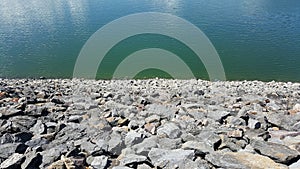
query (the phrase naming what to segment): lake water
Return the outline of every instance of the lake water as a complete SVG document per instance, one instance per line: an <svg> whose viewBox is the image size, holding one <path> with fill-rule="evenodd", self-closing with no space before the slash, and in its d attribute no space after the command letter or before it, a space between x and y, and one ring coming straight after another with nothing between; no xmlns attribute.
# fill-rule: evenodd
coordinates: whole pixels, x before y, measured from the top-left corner
<svg viewBox="0 0 300 169"><path fill-rule="evenodd" d="M220 56L226 73L227 79L232 80L262 80L267 81L271 80L284 81L300 81L300 0L294 0L202 0L82 0L53 0L49 1L33 0L2 0L0 4L0 77L17 78L38 77L43 76L51 78L68 78L72 77L74 66L78 55L85 42L100 28L111 21L130 14L142 12L163 12L181 17L192 23L202 30L212 42ZM130 52L135 48L139 48L150 40L156 39L157 46L163 45L172 46L177 43L172 39L155 35L145 35L131 38L124 42L117 45L111 55L123 55ZM144 70L141 77L152 77L152 73L165 74L161 72ZM209 78L203 67L197 76L204 79ZM98 78L106 78L107 76L99 71ZM108 64L113 59L106 59Z"/></svg>

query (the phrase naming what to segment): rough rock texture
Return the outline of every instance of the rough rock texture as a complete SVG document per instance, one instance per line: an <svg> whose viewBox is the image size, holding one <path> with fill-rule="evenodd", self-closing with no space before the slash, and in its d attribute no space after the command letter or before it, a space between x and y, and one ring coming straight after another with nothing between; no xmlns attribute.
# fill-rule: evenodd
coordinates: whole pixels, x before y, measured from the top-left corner
<svg viewBox="0 0 300 169"><path fill-rule="evenodd" d="M138 80L122 80L100 81L75 79L71 80L65 79L0 79L0 168L6 169L10 168L33 169L43 168L56 169L124 169L133 168L140 169L163 168L172 169L177 168L181 169L190 168L204 169L217 168L247 169L254 168L300 168L300 83L295 83L247 81L235 82L213 82L198 80L166 80L160 79Z"/></svg>

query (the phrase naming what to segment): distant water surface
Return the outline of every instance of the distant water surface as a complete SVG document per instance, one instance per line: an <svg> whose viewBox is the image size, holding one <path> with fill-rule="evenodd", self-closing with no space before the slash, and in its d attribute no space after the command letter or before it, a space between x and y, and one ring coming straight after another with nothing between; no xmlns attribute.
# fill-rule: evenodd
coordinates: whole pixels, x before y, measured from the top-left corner
<svg viewBox="0 0 300 169"><path fill-rule="evenodd" d="M1 0L0 8L0 77L17 78L37 77L42 76L56 78L71 78L76 59L82 47L91 35L104 25L116 19L126 15L141 12L163 12L172 14L183 18L194 24L202 30L213 43L220 56L224 66L228 80L256 80L300 81L300 0L294 0L215 0L99 0L53 0L49 1L33 0ZM140 42L132 41L127 44L120 44L123 50L116 51L121 55L126 52L127 46L133 46L147 42L147 38L139 38ZM200 78L208 79L204 68L202 72L198 74ZM156 42L172 42L171 38ZM146 71L150 77L151 71Z"/></svg>

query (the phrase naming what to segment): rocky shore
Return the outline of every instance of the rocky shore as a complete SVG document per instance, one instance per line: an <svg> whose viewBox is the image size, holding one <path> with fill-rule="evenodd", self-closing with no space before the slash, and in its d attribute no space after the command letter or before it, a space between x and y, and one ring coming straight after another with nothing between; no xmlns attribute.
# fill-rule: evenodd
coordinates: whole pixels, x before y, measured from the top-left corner
<svg viewBox="0 0 300 169"><path fill-rule="evenodd" d="M300 83L246 81L236 82L213 82L198 80L163 80L159 79L143 80L116 80L108 81L47 79L43 80L11 79L0 79L0 169L33 169L38 168L61 169L127 169L131 168L146 169L156 168L177 169L198 169L221 168L239 169L262 168L283 169L287 168L296 169L300 167Z"/></svg>

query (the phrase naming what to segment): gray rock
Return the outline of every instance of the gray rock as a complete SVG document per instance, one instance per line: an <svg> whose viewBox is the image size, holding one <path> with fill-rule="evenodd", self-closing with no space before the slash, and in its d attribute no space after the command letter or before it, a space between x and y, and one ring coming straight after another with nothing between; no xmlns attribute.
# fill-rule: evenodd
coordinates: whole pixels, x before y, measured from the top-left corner
<svg viewBox="0 0 300 169"><path fill-rule="evenodd" d="M30 129L31 133L32 131L34 135L40 135L45 133L46 129L45 124L42 124L44 123L40 120L37 120L36 124L31 128Z"/></svg>
<svg viewBox="0 0 300 169"><path fill-rule="evenodd" d="M32 117L26 116L15 116L9 119L12 121L12 127L13 127L15 131L19 131L24 132L22 131L26 132L29 131L30 128L36 123L36 119Z"/></svg>
<svg viewBox="0 0 300 169"><path fill-rule="evenodd" d="M25 158L24 155L16 153L13 154L7 159L3 162L1 163L0 168L3 169L11 169L20 168L21 165Z"/></svg>
<svg viewBox="0 0 300 169"><path fill-rule="evenodd" d="M88 155L92 155L100 151L102 149L96 145L98 144L94 144L89 141L84 141L83 143L82 141L81 147L80 145L82 151L87 153Z"/></svg>
<svg viewBox="0 0 300 169"><path fill-rule="evenodd" d="M142 142L143 140L144 139L142 134L140 133L138 133L134 131L129 131L131 132L128 132L125 138L125 145L127 146L131 146Z"/></svg>
<svg viewBox="0 0 300 169"><path fill-rule="evenodd" d="M23 154L26 150L27 146L23 144L19 143L8 143L6 144L0 144L0 158L5 159L6 159L10 156L15 153L18 153Z"/></svg>
<svg viewBox="0 0 300 169"><path fill-rule="evenodd" d="M21 167L23 169L37 169L40 167L38 167L42 162L42 157L39 152L38 154L36 151L30 151L25 154L26 159L25 160L22 164Z"/></svg>
<svg viewBox="0 0 300 169"><path fill-rule="evenodd" d="M40 153L42 157L42 164L40 166L41 168L45 168L50 165L54 162L58 160L61 156L64 151L66 151L66 147L61 145L61 146L54 147L50 149L44 151Z"/></svg>
<svg viewBox="0 0 300 169"><path fill-rule="evenodd" d="M244 134L243 130L232 130L234 131L230 131L227 133L228 137L235 138L242 138Z"/></svg>
<svg viewBox="0 0 300 169"><path fill-rule="evenodd" d="M263 168L270 168L287 169L288 167L284 165L275 162L269 158L261 155L244 152L240 152L234 153L231 152L227 153L214 152L205 156L205 159L218 168L223 168L242 169Z"/></svg>
<svg viewBox="0 0 300 169"><path fill-rule="evenodd" d="M110 140L108 142L109 148L108 146L108 151L116 155L122 154L121 153L122 149L124 149L126 147L121 135L120 134L116 132L112 132L112 134L110 136Z"/></svg>
<svg viewBox="0 0 300 169"><path fill-rule="evenodd" d="M182 107L187 110L190 109L199 109L203 107L203 105L199 104L184 104L180 107Z"/></svg>
<svg viewBox="0 0 300 169"><path fill-rule="evenodd" d="M14 135L7 133L3 134L0 138L0 144L13 143L15 140Z"/></svg>
<svg viewBox="0 0 300 169"><path fill-rule="evenodd" d="M204 160L202 160L198 158L199 159L197 159L194 161L190 159L183 160L185 161L177 166L179 167L177 168L182 169L211 169L212 167Z"/></svg>
<svg viewBox="0 0 300 169"><path fill-rule="evenodd" d="M96 169L104 169L107 165L108 161L108 157L104 156L96 156L95 158L94 156L92 163L91 161L91 166L95 168Z"/></svg>
<svg viewBox="0 0 300 169"><path fill-rule="evenodd" d="M122 166L129 165L137 163L145 162L147 161L147 157L140 155L131 154L127 155L123 158L120 161L120 165Z"/></svg>
<svg viewBox="0 0 300 169"><path fill-rule="evenodd" d="M150 152L149 153L149 157L153 165L162 168L177 168L178 166L182 166L185 162L185 160L189 159L193 159L194 155L195 155L193 150L185 150L179 149L171 150L167 150L155 148L152 148Z"/></svg>
<svg viewBox="0 0 300 169"><path fill-rule="evenodd" d="M218 135L214 132L210 130L205 130L207 129L203 130L202 130L200 134L196 136L198 140L196 141L203 142L204 142L210 146L213 147L214 150L218 148L219 147L221 143L221 139L219 135Z"/></svg>
<svg viewBox="0 0 300 169"><path fill-rule="evenodd" d="M95 139L95 144L100 148L102 149L100 150L108 151L108 144L105 140L101 139L97 139L96 141Z"/></svg>
<svg viewBox="0 0 300 169"><path fill-rule="evenodd" d="M226 118L226 124L228 124L236 126L246 126L246 121L243 119L238 117L230 116Z"/></svg>
<svg viewBox="0 0 300 169"><path fill-rule="evenodd" d="M195 150L195 154L202 155L204 155L214 151L213 147L212 147L206 143L205 142L189 141L187 142L182 145L182 149L187 150Z"/></svg>
<svg viewBox="0 0 300 169"><path fill-rule="evenodd" d="M284 145L273 143L258 140L254 140L250 142L255 151L259 152L261 154L269 157L275 161L276 162L282 163L285 164L290 164L295 161L300 159L300 153L295 150L293 150L288 147Z"/></svg>
<svg viewBox="0 0 300 169"><path fill-rule="evenodd" d="M168 137L169 138L174 139L180 137L180 136L182 133L180 128L179 127L179 126L172 122L167 122L167 123L163 125L159 128L157 130L157 135L161 136L165 136L164 135Z"/></svg>
<svg viewBox="0 0 300 169"><path fill-rule="evenodd" d="M207 113L207 118L213 119L214 120L220 123L224 123L223 122L230 114L230 112L224 111L211 111Z"/></svg>
<svg viewBox="0 0 300 169"><path fill-rule="evenodd" d="M145 122L148 123L155 122L159 122L160 120L160 116L156 115L152 115L150 116L146 118L145 117Z"/></svg>
<svg viewBox="0 0 300 169"><path fill-rule="evenodd" d="M45 116L49 114L49 111L48 111L46 106L39 106L30 104L28 105L27 105L25 110L25 114L29 116L34 116L36 117Z"/></svg>
<svg viewBox="0 0 300 169"><path fill-rule="evenodd" d="M141 155L148 156L148 154L152 148L157 148L158 146L158 138L154 136L155 137L146 138L140 143L133 146L132 149L137 153L135 154Z"/></svg>
<svg viewBox="0 0 300 169"><path fill-rule="evenodd" d="M277 126L282 129L289 130L293 130L293 125L300 121L300 116L285 115L283 112L277 112L275 113L270 113L266 114L266 115L268 122L276 126Z"/></svg>
<svg viewBox="0 0 300 169"><path fill-rule="evenodd" d="M22 115L23 113L23 111L15 108L13 107L1 107L0 110L0 118L8 118L13 116Z"/></svg>
<svg viewBox="0 0 300 169"><path fill-rule="evenodd" d="M28 147L34 148L43 147L41 146L49 144L49 140L48 140L45 138L37 137L39 138L35 138L30 140L26 142L25 141L25 145L29 146Z"/></svg>
<svg viewBox="0 0 300 169"><path fill-rule="evenodd" d="M159 148L169 150L173 149L177 149L180 148L182 143L181 138L174 139L166 138L162 138L158 140Z"/></svg>
<svg viewBox="0 0 300 169"><path fill-rule="evenodd" d="M146 109L148 113L148 115L158 115L162 118L164 118L171 119L175 114L177 110L176 111L175 105L169 105L169 106L158 104L151 104L146 106Z"/></svg>

